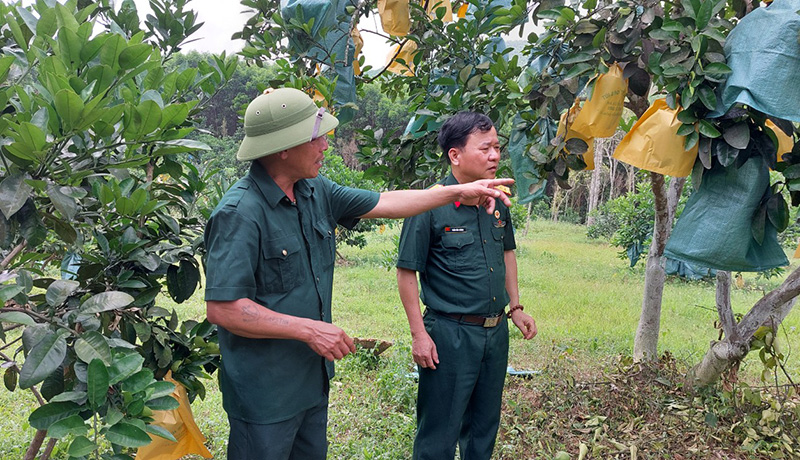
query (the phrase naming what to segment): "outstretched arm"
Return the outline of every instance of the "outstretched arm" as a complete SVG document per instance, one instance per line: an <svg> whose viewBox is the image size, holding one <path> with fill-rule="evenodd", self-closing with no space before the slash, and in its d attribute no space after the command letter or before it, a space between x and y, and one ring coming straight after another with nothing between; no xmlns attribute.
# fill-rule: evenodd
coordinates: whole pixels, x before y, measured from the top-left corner
<svg viewBox="0 0 800 460"><path fill-rule="evenodd" d="M340 328L330 323L278 313L247 298L243 298L233 301L224 302L214 301L207 301L207 317L210 322L224 328L235 335L251 338L291 339L305 342L313 351L329 360L340 359L350 353L355 351L353 340Z"/></svg>
<svg viewBox="0 0 800 460"><path fill-rule="evenodd" d="M488 213L494 212L495 198L500 198L507 206L511 206L510 200L506 194L494 188L499 185L507 186L513 184L513 179L485 179L467 183L433 188L425 190L400 190L381 193L378 204L361 218L400 218L413 216L432 209L457 201L467 203L484 204Z"/></svg>
<svg viewBox="0 0 800 460"><path fill-rule="evenodd" d="M506 270L505 286L510 298L510 305L513 306L519 304L518 275L516 258L513 250L508 250L504 252L504 259ZM537 334L538 330L534 319L529 315L520 310L516 310L510 314L513 322L522 333L525 339L531 339Z"/></svg>
<svg viewBox="0 0 800 460"><path fill-rule="evenodd" d="M401 268L397 268L397 278L399 294L402 302L409 322L412 339L412 353L415 363L424 368L436 369L436 366L439 362L438 355L435 344L425 329L419 303L419 291L416 272L412 270Z"/></svg>

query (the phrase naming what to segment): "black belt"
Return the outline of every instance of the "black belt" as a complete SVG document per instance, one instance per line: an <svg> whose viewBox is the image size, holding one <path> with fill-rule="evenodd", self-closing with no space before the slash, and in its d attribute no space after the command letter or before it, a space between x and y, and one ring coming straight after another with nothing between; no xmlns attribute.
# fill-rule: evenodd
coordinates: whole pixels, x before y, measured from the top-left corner
<svg viewBox="0 0 800 460"><path fill-rule="evenodd" d="M459 314L447 313L433 310L429 310L438 315L453 319L460 322L478 325L488 328L494 327L500 324L504 313L503 311L491 316L486 316L463 314Z"/></svg>

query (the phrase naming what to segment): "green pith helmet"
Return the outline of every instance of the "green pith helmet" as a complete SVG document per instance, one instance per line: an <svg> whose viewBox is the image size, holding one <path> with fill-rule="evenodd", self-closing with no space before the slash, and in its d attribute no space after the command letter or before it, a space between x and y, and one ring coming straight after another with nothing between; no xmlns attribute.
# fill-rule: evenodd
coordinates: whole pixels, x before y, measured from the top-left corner
<svg viewBox="0 0 800 460"><path fill-rule="evenodd" d="M281 88L266 91L251 102L247 108L244 119L245 136L237 153L237 159L241 161L251 161L302 144L327 133L337 127L339 120L326 112L324 108L318 108L311 98L302 91L292 88Z"/></svg>

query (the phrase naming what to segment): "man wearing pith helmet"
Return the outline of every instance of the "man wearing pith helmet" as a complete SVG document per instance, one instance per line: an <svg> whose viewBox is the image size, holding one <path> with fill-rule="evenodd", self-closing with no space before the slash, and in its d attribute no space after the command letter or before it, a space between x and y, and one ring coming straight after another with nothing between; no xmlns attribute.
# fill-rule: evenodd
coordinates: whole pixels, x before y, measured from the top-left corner
<svg viewBox="0 0 800 460"><path fill-rule="evenodd" d="M236 158L252 162L249 172L227 192L211 215L205 233L207 279L205 293L208 320L218 326L221 352L220 385L230 424L228 455L229 460L324 459L327 453L326 433L329 380L333 375L333 362L356 350L351 338L340 328L331 323L331 300L335 250L335 225L351 228L362 218L403 218L456 201L483 205L489 213L494 211L496 197L509 204L507 196L493 187L513 183L511 179L483 180L429 190L405 190L380 193L341 186L318 175L328 145L327 134L339 124L337 119L320 108L304 92L290 87L266 91L250 103L244 116L245 136Z"/></svg>

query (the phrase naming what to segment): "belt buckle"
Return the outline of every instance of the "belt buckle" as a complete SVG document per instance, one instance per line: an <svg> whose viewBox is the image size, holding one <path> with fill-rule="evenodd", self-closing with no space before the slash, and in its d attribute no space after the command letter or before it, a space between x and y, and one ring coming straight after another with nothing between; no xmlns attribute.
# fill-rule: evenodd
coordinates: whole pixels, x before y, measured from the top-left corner
<svg viewBox="0 0 800 460"><path fill-rule="evenodd" d="M491 328L496 326L500 323L501 316L495 316L493 317L488 317L484 319L483 327L486 328Z"/></svg>

